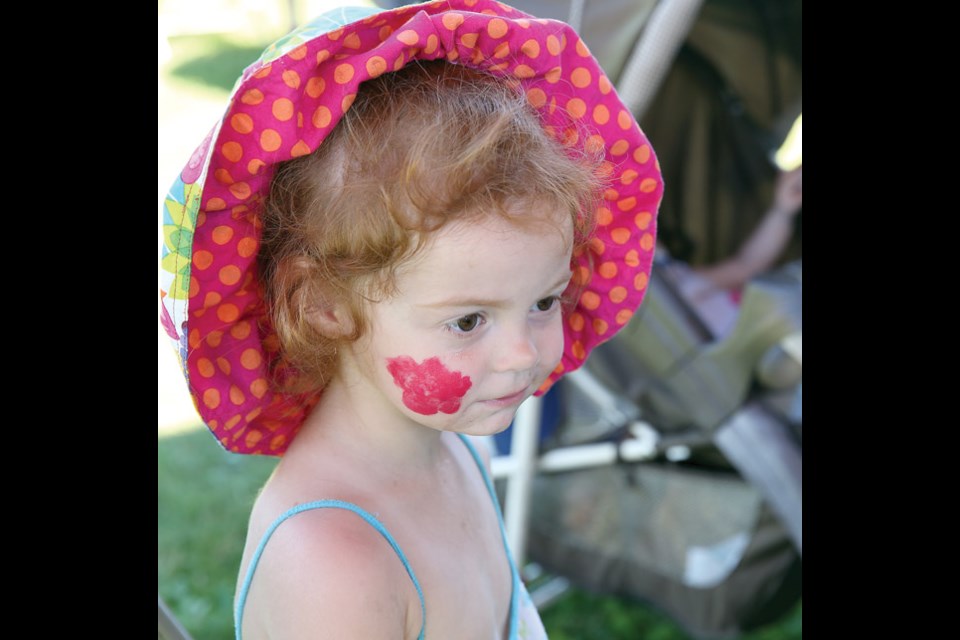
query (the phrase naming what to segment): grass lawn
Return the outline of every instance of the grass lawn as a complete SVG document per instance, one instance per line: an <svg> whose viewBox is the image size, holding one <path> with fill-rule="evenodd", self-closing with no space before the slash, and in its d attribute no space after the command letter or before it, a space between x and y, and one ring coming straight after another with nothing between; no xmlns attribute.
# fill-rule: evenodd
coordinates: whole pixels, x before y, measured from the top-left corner
<svg viewBox="0 0 960 640"><path fill-rule="evenodd" d="M256 494L276 463L272 459L241 456L224 452L206 430L193 429L158 438L158 588L160 594L196 640L233 637L232 603L248 515Z"/></svg>
<svg viewBox="0 0 960 640"><path fill-rule="evenodd" d="M248 514L258 490L274 467L275 460L224 453L203 427L162 433L158 436L158 592L195 640L219 640L233 637L232 602ZM161 69L161 124L165 107L190 109L185 96L192 95L206 101L224 99L242 69L258 57L263 46L220 35L170 37L171 58ZM573 589L545 610L542 617L552 640L691 640L675 623L643 604L625 599L599 596ZM800 603L778 623L744 636L741 640L793 640L802 638L802 613ZM173 177L160 175L162 185Z"/></svg>

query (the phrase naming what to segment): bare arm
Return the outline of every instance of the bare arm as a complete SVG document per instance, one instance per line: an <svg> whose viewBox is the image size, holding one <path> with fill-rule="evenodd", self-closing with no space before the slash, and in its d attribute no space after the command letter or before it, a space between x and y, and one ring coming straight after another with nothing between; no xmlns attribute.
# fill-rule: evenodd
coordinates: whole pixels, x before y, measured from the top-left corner
<svg viewBox="0 0 960 640"><path fill-rule="evenodd" d="M718 287L731 289L743 286L752 278L770 268L784 249L792 233L793 219L802 206L802 166L791 171L782 173L778 176L775 188L774 201L760 222L735 255L712 265L694 268L696 272L712 281Z"/></svg>

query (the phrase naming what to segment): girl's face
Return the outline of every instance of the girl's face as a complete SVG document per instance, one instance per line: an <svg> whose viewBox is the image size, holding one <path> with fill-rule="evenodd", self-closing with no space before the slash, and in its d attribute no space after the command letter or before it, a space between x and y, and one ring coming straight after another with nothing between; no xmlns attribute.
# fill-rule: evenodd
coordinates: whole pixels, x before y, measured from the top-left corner
<svg viewBox="0 0 960 640"><path fill-rule="evenodd" d="M508 427L519 405L537 389L562 358L563 336L560 297L569 283L573 230L570 220L522 228L494 215L479 220L453 224L436 233L422 252L397 272L397 295L370 306L368 334L347 351L370 407L381 406L431 428L478 435L491 435Z"/></svg>

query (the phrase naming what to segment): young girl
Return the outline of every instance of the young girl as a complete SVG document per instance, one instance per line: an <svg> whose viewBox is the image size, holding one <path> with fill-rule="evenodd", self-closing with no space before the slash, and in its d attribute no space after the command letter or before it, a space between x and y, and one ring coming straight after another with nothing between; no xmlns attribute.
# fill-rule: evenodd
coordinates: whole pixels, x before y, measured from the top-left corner
<svg viewBox="0 0 960 640"><path fill-rule="evenodd" d="M253 507L234 608L237 638L540 638L546 634L509 552L485 454L470 439L507 429L520 403L582 364L591 350L623 328L642 300L652 259L662 182L650 145L583 43L566 24L533 18L500 3L483 0L446 0L381 12L344 10L326 15L272 47L241 76L224 116L172 187L167 203L163 321L178 349L196 408L223 447L238 453L283 456Z"/></svg>

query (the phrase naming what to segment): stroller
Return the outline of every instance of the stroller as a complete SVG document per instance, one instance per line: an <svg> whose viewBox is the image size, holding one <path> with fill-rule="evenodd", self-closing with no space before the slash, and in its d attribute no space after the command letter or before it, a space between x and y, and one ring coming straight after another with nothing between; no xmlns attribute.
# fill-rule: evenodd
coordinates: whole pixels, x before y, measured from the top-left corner
<svg viewBox="0 0 960 640"><path fill-rule="evenodd" d="M494 438L493 472L499 483L512 547L527 569L534 599L544 607L572 584L602 593L632 597L655 605L697 639L733 637L778 619L801 598L802 532L802 264L799 227L777 268L749 282L737 307L720 311L735 319L724 329L717 329L713 309L696 307L683 294L682 274L675 259L695 265L730 255L765 208L776 168L770 160L800 110L800 2L598 0L563 3L523 0L513 4L534 14L575 23L656 146L668 185L659 220L662 250L655 263L645 301L630 324L546 394L523 405L511 429ZM768 73L751 73L760 64Z"/></svg>
<svg viewBox="0 0 960 640"><path fill-rule="evenodd" d="M644 310L620 335L596 350L584 370L576 372L542 399L535 473L530 478L524 546L528 559L560 579L560 587L572 583L598 592L635 597L656 605L697 638L729 637L776 620L799 599L802 541L802 454L801 363L790 344L801 335L799 299L803 280L799 265L791 264L750 284L745 293L736 327L726 338L714 339L678 294L664 265L656 266ZM516 461L526 413L520 415L508 442L500 441L498 449ZM557 582L548 582L541 604L558 594ZM510 527L512 486L507 484L505 513Z"/></svg>

